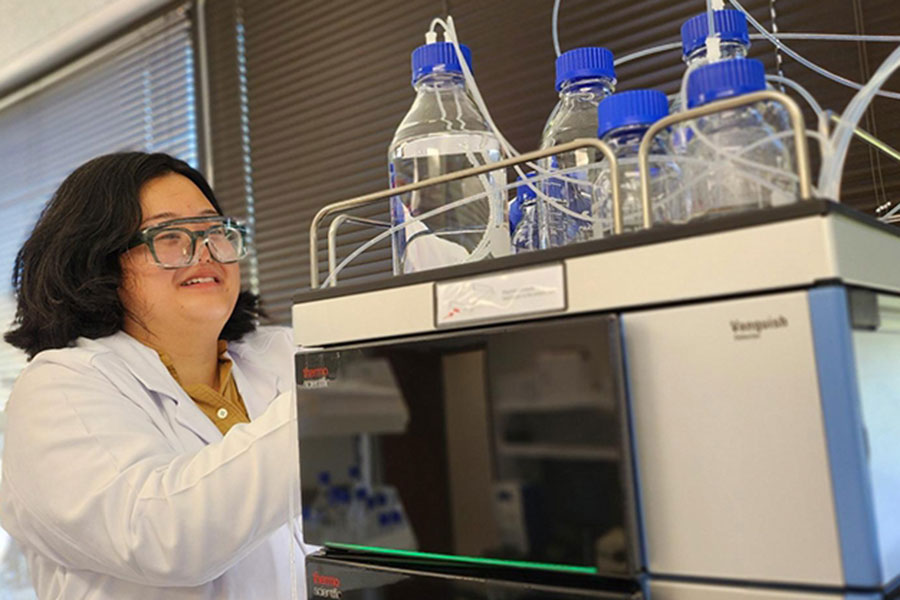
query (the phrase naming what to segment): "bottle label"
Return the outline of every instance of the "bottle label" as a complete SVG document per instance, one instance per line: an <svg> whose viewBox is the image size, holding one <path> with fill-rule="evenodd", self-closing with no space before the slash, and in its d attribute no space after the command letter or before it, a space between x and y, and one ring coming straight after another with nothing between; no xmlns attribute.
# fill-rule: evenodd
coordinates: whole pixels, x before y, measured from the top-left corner
<svg viewBox="0 0 900 600"><path fill-rule="evenodd" d="M437 327L449 327L479 321L495 321L522 315L562 312L567 308L564 266L561 262L548 265L435 284L435 322Z"/></svg>

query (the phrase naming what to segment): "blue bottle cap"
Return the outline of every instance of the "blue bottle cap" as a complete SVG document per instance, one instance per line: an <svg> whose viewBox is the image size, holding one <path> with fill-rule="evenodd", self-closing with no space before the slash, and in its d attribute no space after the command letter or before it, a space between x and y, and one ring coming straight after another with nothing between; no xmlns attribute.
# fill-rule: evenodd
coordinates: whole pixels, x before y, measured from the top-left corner
<svg viewBox="0 0 900 600"><path fill-rule="evenodd" d="M517 186L517 192L515 198L509 203L509 217L510 233L514 232L524 216L523 207L523 203L527 200L536 198L537 194L530 186L522 184ZM526 177L531 178L535 176L536 172L527 172ZM521 182L523 177L517 176L517 182Z"/></svg>
<svg viewBox="0 0 900 600"><path fill-rule="evenodd" d="M584 47L570 50L563 53L556 59L556 91L560 90L564 83L584 79L603 77L615 80L614 57L611 51L602 47Z"/></svg>
<svg viewBox="0 0 900 600"><path fill-rule="evenodd" d="M353 479L359 479L361 476L360 468L358 466L354 465L348 468L348 472L349 476Z"/></svg>
<svg viewBox="0 0 900 600"><path fill-rule="evenodd" d="M515 198L509 203L509 224L510 232L514 232L523 216L522 206L522 200L521 196L517 194Z"/></svg>
<svg viewBox="0 0 900 600"><path fill-rule="evenodd" d="M433 72L449 72L462 73L462 68L458 60L453 44L449 42L434 42L436 43L422 45L414 50L411 57L412 71L412 81L413 85L421 78ZM468 68L472 71L471 50L465 45L460 43L460 48L466 60Z"/></svg>
<svg viewBox="0 0 900 600"><path fill-rule="evenodd" d="M330 482L330 471L321 471L318 475L318 482L323 485L328 485Z"/></svg>
<svg viewBox="0 0 900 600"><path fill-rule="evenodd" d="M659 91L650 89L642 89L616 93L601 101L598 107L598 137L602 137L611 131L624 126L635 125L649 126L658 120L668 115L668 100L665 94Z"/></svg>
<svg viewBox="0 0 900 600"><path fill-rule="evenodd" d="M688 108L693 108L717 100L763 90L766 88L765 73L765 68L762 62L754 59L743 59L739 60L727 60L701 66L692 71L688 77L688 87L687 92Z"/></svg>
<svg viewBox="0 0 900 600"><path fill-rule="evenodd" d="M517 187L517 197L523 201L530 199L536 199L537 194L533 187L538 184L532 184L532 186L522 184ZM532 178L536 176L536 173L532 171L525 174L527 178ZM517 181L522 181L521 176L517 177Z"/></svg>
<svg viewBox="0 0 900 600"><path fill-rule="evenodd" d="M742 11L730 9L714 11L713 18L715 30L723 41L737 42L746 46L750 46L750 41L746 17ZM703 45L708 35L708 15L704 12L686 21L681 28L682 43L684 56L687 56Z"/></svg>

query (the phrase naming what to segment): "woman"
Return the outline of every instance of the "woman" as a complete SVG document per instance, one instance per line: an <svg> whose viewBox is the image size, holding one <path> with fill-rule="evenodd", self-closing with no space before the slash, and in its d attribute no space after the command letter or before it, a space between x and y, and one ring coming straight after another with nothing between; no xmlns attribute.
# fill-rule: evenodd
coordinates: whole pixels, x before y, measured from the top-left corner
<svg viewBox="0 0 900 600"><path fill-rule="evenodd" d="M122 153L95 158L72 173L55 193L17 257L13 280L17 293L17 316L5 339L29 353L30 363L16 382L7 409L7 428L0 493L0 523L24 549L38 597L71 599L290 598L293 584L303 598L303 545L298 541L299 487L291 389L293 344L286 329L256 327L257 297L241 291L238 261L246 252L243 227L224 216L204 178L184 162L162 154Z"/></svg>

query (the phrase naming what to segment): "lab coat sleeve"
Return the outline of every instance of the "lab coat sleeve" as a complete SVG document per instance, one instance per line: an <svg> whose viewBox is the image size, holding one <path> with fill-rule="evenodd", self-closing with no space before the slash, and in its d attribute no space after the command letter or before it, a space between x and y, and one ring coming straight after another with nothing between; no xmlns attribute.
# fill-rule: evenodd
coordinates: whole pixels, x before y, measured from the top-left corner
<svg viewBox="0 0 900 600"><path fill-rule="evenodd" d="M69 365L51 363L31 366L29 374L18 382L8 409L6 449L3 462L3 526L58 563L153 586L193 586L215 579L291 518L288 497L293 485L299 487L291 393L280 394L260 417L248 424L236 425L223 439L188 455L172 447L145 411L95 369L80 372Z"/></svg>

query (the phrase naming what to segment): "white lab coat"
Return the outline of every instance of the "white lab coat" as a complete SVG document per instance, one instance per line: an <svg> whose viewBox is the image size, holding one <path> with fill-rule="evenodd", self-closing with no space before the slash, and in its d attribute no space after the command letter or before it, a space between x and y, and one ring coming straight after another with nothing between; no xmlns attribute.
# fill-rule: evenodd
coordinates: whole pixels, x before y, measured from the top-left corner
<svg viewBox="0 0 900 600"><path fill-rule="evenodd" d="M263 328L228 346L234 377L252 422L233 427L224 437L170 375L156 353L123 332L98 340L78 339L76 347L40 352L16 381L7 410L7 427L0 492L0 522L25 552L38 598L74 600L290 599L290 547L294 543L299 597L304 598L304 549L291 532L289 513L291 503L300 514L295 424L291 421L294 349L288 329ZM298 490L294 502L288 501L291 488Z"/></svg>

